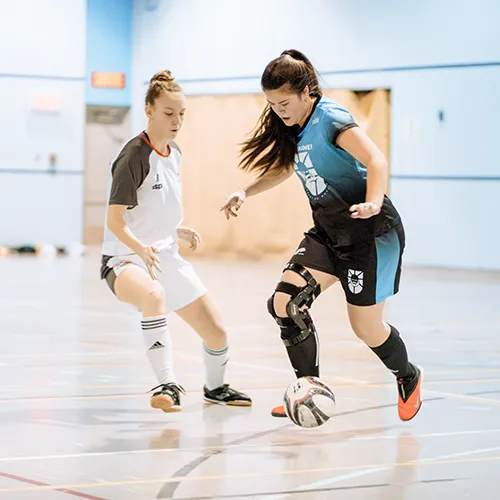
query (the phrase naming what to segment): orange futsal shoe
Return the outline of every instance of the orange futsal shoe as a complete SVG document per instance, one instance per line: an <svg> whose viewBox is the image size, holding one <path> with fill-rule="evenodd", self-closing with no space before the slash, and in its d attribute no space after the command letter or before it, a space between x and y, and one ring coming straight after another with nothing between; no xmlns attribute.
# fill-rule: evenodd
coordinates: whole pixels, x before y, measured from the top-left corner
<svg viewBox="0 0 500 500"><path fill-rule="evenodd" d="M283 404L272 409L271 415L274 417L281 418L286 418L287 416Z"/></svg>
<svg viewBox="0 0 500 500"><path fill-rule="evenodd" d="M408 421L414 418L419 411L422 405L421 394L421 386L423 375L421 370L417 366L412 365L415 371L415 375L410 378L398 378L398 385L399 398L398 403L398 410L399 416L402 421Z"/></svg>

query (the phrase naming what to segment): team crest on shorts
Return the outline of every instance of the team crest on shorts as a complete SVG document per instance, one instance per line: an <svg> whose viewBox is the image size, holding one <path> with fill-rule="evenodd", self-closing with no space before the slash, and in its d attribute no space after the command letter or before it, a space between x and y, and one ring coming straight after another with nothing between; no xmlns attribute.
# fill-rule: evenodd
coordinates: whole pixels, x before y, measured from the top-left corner
<svg viewBox="0 0 500 500"><path fill-rule="evenodd" d="M355 270L349 269L347 278L349 290L354 294L360 294L363 289L363 272Z"/></svg>

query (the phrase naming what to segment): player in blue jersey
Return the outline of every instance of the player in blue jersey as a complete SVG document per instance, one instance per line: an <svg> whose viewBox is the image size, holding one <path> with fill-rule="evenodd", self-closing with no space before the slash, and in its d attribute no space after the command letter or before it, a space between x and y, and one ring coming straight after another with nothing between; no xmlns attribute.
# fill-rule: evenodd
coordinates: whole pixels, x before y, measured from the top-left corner
<svg viewBox="0 0 500 500"><path fill-rule="evenodd" d="M243 144L240 168L258 173L258 177L249 186L229 196L222 207L228 219L236 215L245 199L277 186L295 172L302 182L312 210L314 226L309 230L286 266L281 279L268 303L268 310L280 327L282 339L297 377L319 375L319 358L317 334L309 309L317 296L337 281L341 282L346 297L350 323L356 335L368 345L397 379L399 417L405 421L412 419L421 407L420 389L422 378L421 370L409 361L406 347L397 329L383 320L384 300L398 292L405 239L401 218L385 192L388 174L388 164L384 155L361 129L348 111L322 94L315 69L305 55L295 50L287 50L267 65L261 79L261 85L268 102L253 136ZM275 416L286 416L283 407L278 405L271 413Z"/></svg>

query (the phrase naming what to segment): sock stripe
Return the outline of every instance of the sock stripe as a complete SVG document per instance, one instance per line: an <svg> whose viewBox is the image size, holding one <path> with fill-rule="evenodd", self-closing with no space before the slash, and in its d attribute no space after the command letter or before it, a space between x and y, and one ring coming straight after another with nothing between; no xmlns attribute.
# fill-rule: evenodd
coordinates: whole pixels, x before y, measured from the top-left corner
<svg viewBox="0 0 500 500"><path fill-rule="evenodd" d="M166 316L165 318L161 318L152 320L145 320L147 319L141 320L142 325L143 324L151 324L162 323L167 321Z"/></svg>
<svg viewBox="0 0 500 500"><path fill-rule="evenodd" d="M162 326L144 327L142 328L143 332L148 332L154 330L165 330L167 329L167 325L166 324Z"/></svg>
<svg viewBox="0 0 500 500"><path fill-rule="evenodd" d="M142 321L149 321L162 320L167 318L167 315L160 315L158 316L152 316L144 317L143 316Z"/></svg>
<svg viewBox="0 0 500 500"><path fill-rule="evenodd" d="M167 320L153 323L142 323L141 325L143 328L146 327L165 326L167 324Z"/></svg>
<svg viewBox="0 0 500 500"><path fill-rule="evenodd" d="M204 351L213 356L221 356L227 354L229 347L230 346L227 346L220 350L213 350L209 348L204 344L203 343Z"/></svg>
<svg viewBox="0 0 500 500"><path fill-rule="evenodd" d="M141 325L143 330L150 329L158 328L167 326L167 321L165 317L164 319L151 321L141 321Z"/></svg>

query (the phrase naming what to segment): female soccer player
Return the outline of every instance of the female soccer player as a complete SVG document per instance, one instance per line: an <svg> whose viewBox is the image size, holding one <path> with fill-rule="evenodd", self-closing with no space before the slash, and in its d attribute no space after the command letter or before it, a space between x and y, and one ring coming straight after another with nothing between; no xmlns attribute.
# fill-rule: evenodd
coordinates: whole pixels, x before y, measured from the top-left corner
<svg viewBox="0 0 500 500"><path fill-rule="evenodd" d="M235 215L247 196L253 196L276 186L288 178L295 172L302 182L312 210L314 226L309 230L286 266L281 279L268 303L268 310L280 327L282 339L297 377L319 375L319 357L317 335L309 309L318 295L340 279L345 294L351 326L357 336L364 341L397 378L399 417L405 421L412 419L421 407L420 389L422 377L421 370L409 361L406 347L397 329L383 320L384 300L398 292L402 257L405 243L403 226L400 216L385 193L389 166L383 154L357 125L349 112L330 99L322 96L315 69L305 55L295 50L287 50L267 65L261 79L261 85L268 102L253 136L243 144L240 168L259 173L257 179L245 188L229 196L222 207L228 219ZM280 405L271 412L275 416L286 416Z"/></svg>
<svg viewBox="0 0 500 500"><path fill-rule="evenodd" d="M152 390L151 406L166 411L177 411L181 410L180 393L185 391L176 381L172 363L171 340L167 324L167 315L174 311L196 331L203 340L203 354L206 378L203 398L210 403L246 406L251 405L251 398L224 383L224 373L228 358L227 334L209 299L207 291L191 265L178 254L177 238L188 241L193 251L201 242L199 234L192 229L180 226L183 215L180 177L181 153L174 140L182 124L187 102L181 88L168 71L163 71L153 76L146 94L147 129L124 146L112 164L111 172L112 176L104 237L101 276L119 300L134 306L142 312L142 329L147 349L147 356L160 384Z"/></svg>

